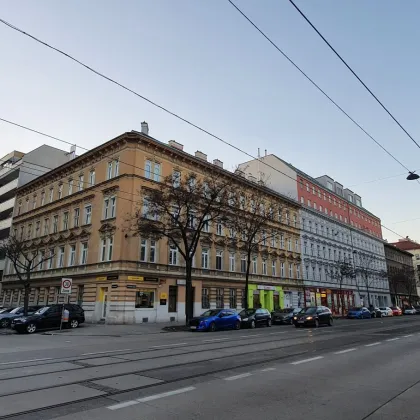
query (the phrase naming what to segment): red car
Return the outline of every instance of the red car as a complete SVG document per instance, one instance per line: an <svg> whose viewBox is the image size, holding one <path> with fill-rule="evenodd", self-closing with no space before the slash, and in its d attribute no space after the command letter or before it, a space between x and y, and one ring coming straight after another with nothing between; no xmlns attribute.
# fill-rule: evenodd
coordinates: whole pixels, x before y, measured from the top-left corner
<svg viewBox="0 0 420 420"><path fill-rule="evenodd" d="M401 309L397 306L393 306L395 307L391 307L392 313L393 311L393 316L401 316L403 314Z"/></svg>

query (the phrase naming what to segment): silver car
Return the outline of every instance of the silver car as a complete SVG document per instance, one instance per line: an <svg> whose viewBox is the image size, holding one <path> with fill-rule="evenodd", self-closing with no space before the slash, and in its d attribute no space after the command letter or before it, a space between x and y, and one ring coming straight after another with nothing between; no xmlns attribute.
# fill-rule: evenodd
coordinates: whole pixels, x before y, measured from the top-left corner
<svg viewBox="0 0 420 420"><path fill-rule="evenodd" d="M389 307L381 307L379 308L381 312L383 317L386 317L393 316L393 312L391 308Z"/></svg>

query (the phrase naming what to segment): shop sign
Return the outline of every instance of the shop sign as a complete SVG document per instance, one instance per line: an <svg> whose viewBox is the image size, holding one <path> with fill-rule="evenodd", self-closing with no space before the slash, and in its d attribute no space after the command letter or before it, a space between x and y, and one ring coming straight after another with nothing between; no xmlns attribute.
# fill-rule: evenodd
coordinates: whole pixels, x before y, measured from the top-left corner
<svg viewBox="0 0 420 420"><path fill-rule="evenodd" d="M144 281L144 277L142 276L128 276L128 280L135 281Z"/></svg>
<svg viewBox="0 0 420 420"><path fill-rule="evenodd" d="M117 284L112 284L111 288L114 289L118 288L120 286Z"/></svg>
<svg viewBox="0 0 420 420"><path fill-rule="evenodd" d="M178 279L177 281L177 285L186 285L186 280L184 279Z"/></svg>
<svg viewBox="0 0 420 420"><path fill-rule="evenodd" d="M107 279L107 277L97 277L96 280L101 281L106 281Z"/></svg>
<svg viewBox="0 0 420 420"><path fill-rule="evenodd" d="M259 290L263 290L274 291L276 290L275 286L261 285L257 285L257 289Z"/></svg>
<svg viewBox="0 0 420 420"><path fill-rule="evenodd" d="M107 280L118 280L119 278L119 276L117 275L108 275L107 278Z"/></svg>
<svg viewBox="0 0 420 420"><path fill-rule="evenodd" d="M135 285L126 285L126 288L129 289L136 289L137 286Z"/></svg>

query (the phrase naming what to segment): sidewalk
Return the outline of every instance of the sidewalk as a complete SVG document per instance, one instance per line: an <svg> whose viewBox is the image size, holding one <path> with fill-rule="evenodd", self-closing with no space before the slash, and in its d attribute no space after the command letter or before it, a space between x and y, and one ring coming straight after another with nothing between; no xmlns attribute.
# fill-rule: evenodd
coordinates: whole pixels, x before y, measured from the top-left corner
<svg viewBox="0 0 420 420"><path fill-rule="evenodd" d="M163 330L164 327L174 327L174 330L185 325L184 323L171 322L173 323L147 323L123 325L103 324L97 324L85 323L76 329L63 329L62 331L56 330L43 332L44 335L66 334L76 336L111 336L118 337L132 335L142 335L166 333L171 332Z"/></svg>

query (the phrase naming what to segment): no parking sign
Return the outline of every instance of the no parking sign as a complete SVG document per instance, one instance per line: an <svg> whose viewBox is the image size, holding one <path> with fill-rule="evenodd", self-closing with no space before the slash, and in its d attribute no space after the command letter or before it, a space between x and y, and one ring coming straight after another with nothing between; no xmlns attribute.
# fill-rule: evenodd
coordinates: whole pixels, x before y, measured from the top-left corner
<svg viewBox="0 0 420 420"><path fill-rule="evenodd" d="M70 278L62 278L61 285L61 294L67 295L71 294L72 284L72 279Z"/></svg>

